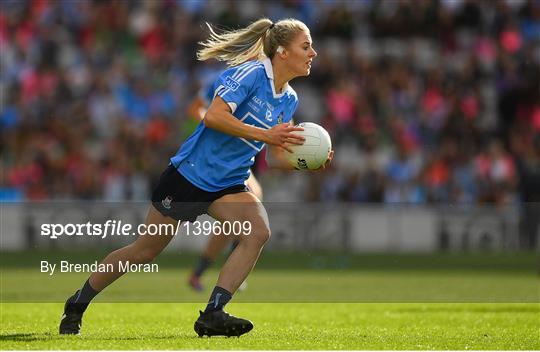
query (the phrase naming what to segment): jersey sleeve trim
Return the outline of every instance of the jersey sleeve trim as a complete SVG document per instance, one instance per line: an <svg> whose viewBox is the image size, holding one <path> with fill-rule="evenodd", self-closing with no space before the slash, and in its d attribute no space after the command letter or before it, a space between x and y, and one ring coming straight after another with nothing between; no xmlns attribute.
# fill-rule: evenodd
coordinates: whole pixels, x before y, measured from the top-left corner
<svg viewBox="0 0 540 352"><path fill-rule="evenodd" d="M249 93L257 79L257 70L260 66L259 62L249 62L249 63L239 66L232 75L222 75L220 84L214 93L214 97L218 94L230 107L233 114L239 104Z"/></svg>

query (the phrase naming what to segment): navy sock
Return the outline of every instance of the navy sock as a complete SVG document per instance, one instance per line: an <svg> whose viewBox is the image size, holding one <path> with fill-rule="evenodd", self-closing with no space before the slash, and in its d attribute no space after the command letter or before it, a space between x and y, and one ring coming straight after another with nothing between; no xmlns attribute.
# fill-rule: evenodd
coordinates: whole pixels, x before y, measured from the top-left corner
<svg viewBox="0 0 540 352"><path fill-rule="evenodd" d="M204 313L215 311L223 310L223 307L231 300L232 296L230 292L225 289L216 285L211 295L207 306Z"/></svg>
<svg viewBox="0 0 540 352"><path fill-rule="evenodd" d="M93 289L90 284L88 279L83 286L76 294L73 298L72 302L70 302L74 304L74 307L78 313L84 313L88 306L90 302L99 292Z"/></svg>
<svg viewBox="0 0 540 352"><path fill-rule="evenodd" d="M193 272L194 274L195 275L199 277L213 264L213 260L210 259L204 256L200 256L199 260Z"/></svg>

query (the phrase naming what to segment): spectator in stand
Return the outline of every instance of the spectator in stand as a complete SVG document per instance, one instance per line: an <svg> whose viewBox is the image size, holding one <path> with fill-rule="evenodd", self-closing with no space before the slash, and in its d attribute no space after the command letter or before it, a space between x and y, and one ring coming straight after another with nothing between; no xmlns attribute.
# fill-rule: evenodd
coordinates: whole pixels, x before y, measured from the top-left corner
<svg viewBox="0 0 540 352"><path fill-rule="evenodd" d="M299 95L309 91L318 108L299 106L297 118L321 123L331 132L338 161L341 153L347 156L347 163L336 163L329 172L317 176L303 175L303 182L294 183L309 190L289 192L304 195L304 200L391 201L483 203L487 202L506 203L526 199L523 182L533 173L536 155L513 146L512 133L540 135L540 3L536 1L449 1L315 2L308 0L252 3L253 8L241 12L242 2L145 1L141 2L51 1L0 1L0 147L2 152L0 198L23 200L69 198L125 200L147 198L164 156L172 154L191 128L183 112L213 67L197 64L194 56L184 54L196 52L202 18L226 28L238 27L265 13L276 19L292 16L303 19L311 28L320 53L309 82L298 82ZM448 139L456 140L459 150L449 157L445 144ZM261 182L272 184L273 173L261 171ZM523 138L531 147L534 138ZM488 142L495 135L500 142ZM376 144L369 141L376 134Z"/></svg>

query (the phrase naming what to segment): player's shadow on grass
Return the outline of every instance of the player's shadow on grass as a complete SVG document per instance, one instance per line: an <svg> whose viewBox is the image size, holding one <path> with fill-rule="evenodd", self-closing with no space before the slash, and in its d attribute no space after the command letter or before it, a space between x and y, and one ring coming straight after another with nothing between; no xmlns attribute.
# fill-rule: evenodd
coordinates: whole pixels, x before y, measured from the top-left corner
<svg viewBox="0 0 540 352"><path fill-rule="evenodd" d="M143 340L141 339L148 340L153 340L153 339L157 340L174 339L180 337L177 335L170 334L168 335L163 335L155 336L156 335L149 336L128 336L130 337L122 336L97 336L85 335L81 336L81 339L87 341L93 340L116 341Z"/></svg>
<svg viewBox="0 0 540 352"><path fill-rule="evenodd" d="M49 341L55 337L63 337L65 336L50 334L52 333L43 333L39 334L33 333L18 333L14 334L0 334L0 341L19 341L23 342L40 341ZM196 334L188 333L183 334L173 334L157 336L151 336L150 339L154 339L158 340L163 339L191 338L203 341L216 341L216 339L228 339L223 336L218 336L211 338L199 338ZM84 340L131 340L139 340L142 338L139 336L127 337L116 337L90 336L86 336L81 338ZM70 337L77 335L69 335ZM231 341L235 338L231 337Z"/></svg>
<svg viewBox="0 0 540 352"><path fill-rule="evenodd" d="M1 334L0 337L0 341L22 341L26 342L33 341L40 341L49 340L51 339L51 335L46 333L37 334L33 333L19 333L15 334Z"/></svg>

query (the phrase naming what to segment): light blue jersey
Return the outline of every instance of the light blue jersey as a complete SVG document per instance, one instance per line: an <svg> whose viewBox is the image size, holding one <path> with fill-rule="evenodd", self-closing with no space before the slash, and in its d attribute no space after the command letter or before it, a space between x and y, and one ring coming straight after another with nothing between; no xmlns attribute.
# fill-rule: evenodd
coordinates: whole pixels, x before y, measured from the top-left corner
<svg viewBox="0 0 540 352"><path fill-rule="evenodd" d="M201 122L195 131L180 148L175 156L170 159L172 163L184 177L197 187L210 192L216 192L235 185L242 185L248 177L256 155L266 146L263 142L241 138L229 135L207 127ZM292 118L298 104L297 96L293 89L287 84L282 94L276 94L274 87L272 66L269 58L262 61L249 61L239 66L230 68L223 72L213 85L213 97L220 96L230 107L233 115L242 122L262 128L269 129L280 123L288 123Z"/></svg>

